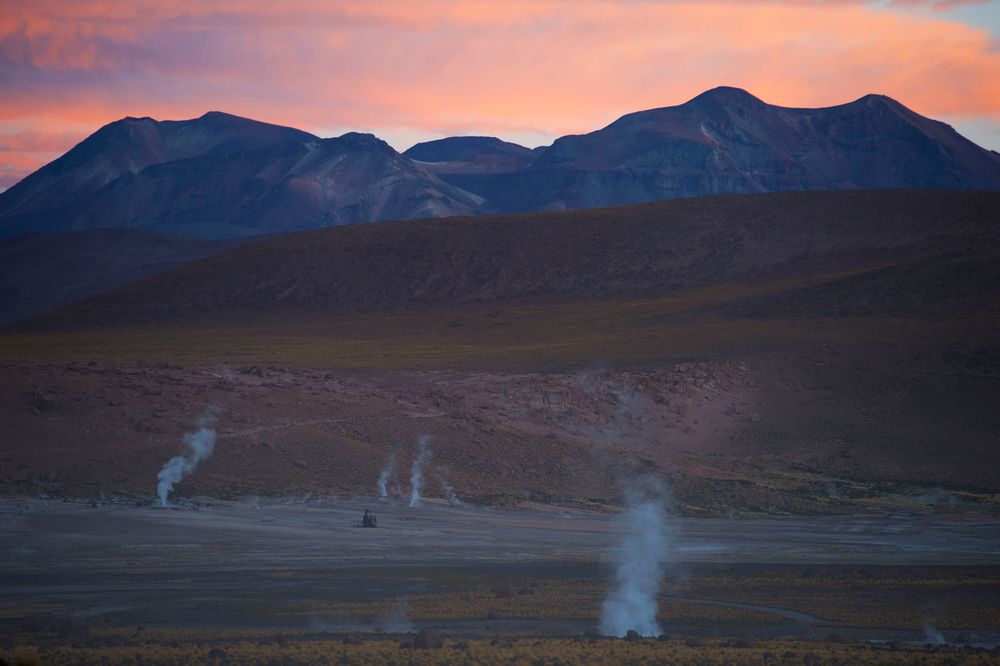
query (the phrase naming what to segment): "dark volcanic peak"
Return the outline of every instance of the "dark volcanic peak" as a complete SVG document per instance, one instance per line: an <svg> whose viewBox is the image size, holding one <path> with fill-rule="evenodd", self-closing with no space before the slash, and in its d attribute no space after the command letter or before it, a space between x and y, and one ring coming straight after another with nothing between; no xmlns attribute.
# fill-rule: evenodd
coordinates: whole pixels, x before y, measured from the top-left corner
<svg viewBox="0 0 1000 666"><path fill-rule="evenodd" d="M875 93L869 93L854 101L848 104L864 103L873 104L881 103L897 107L904 108L903 105L887 95Z"/></svg>
<svg viewBox="0 0 1000 666"><path fill-rule="evenodd" d="M329 145L338 144L346 149L355 150L375 150L395 155L396 151L386 142L373 134L369 133L348 132L338 137L323 140L324 144Z"/></svg>
<svg viewBox="0 0 1000 666"><path fill-rule="evenodd" d="M229 120L245 120L245 118L232 114L220 111L213 111L215 110L206 112L199 118L203 120L213 120L221 122Z"/></svg>
<svg viewBox="0 0 1000 666"><path fill-rule="evenodd" d="M509 173L526 168L535 161L540 153L517 144L503 141L497 137L474 136L458 136L417 144L403 153L408 158L421 162L429 170L439 174L490 174Z"/></svg>
<svg viewBox="0 0 1000 666"><path fill-rule="evenodd" d="M437 140L419 143L402 153L411 159L429 162L458 161L466 161L478 155L484 154L509 155L527 157L534 152L529 148L494 137L482 136L456 136Z"/></svg>
<svg viewBox="0 0 1000 666"><path fill-rule="evenodd" d="M718 87L708 90L698 95L681 106L695 105L707 103L730 105L741 105L761 107L768 105L765 102L745 90L741 88L729 86L718 86Z"/></svg>
<svg viewBox="0 0 1000 666"><path fill-rule="evenodd" d="M745 90L733 87L722 86L708 90L680 105L668 107L662 107L626 114L598 132L602 132L613 128L625 129L683 115L691 117L714 116L731 113L738 109L743 113L751 110L759 112L770 106ZM591 135L572 135L563 139Z"/></svg>

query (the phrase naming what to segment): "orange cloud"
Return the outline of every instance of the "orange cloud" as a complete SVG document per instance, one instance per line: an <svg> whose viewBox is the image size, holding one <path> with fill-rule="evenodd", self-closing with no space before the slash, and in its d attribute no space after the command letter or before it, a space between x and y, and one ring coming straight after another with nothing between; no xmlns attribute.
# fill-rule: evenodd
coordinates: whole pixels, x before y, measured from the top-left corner
<svg viewBox="0 0 1000 666"><path fill-rule="evenodd" d="M894 0L890 7L861 0L649 0L624 3L610 0L426 0L422 3L359 0L276 3L259 0L174 0L130 2L36 0L8 2L0 18L0 135L5 125L64 139L66 148L101 124L129 114L165 118L194 117L212 108L313 130L330 127L372 130L387 137L469 132L492 133L511 138L589 131L629 111L679 103L716 84L738 85L777 105L814 106L842 103L871 92L889 94L922 114L1000 120L1000 52L987 31L953 20L945 10L969 0Z"/></svg>

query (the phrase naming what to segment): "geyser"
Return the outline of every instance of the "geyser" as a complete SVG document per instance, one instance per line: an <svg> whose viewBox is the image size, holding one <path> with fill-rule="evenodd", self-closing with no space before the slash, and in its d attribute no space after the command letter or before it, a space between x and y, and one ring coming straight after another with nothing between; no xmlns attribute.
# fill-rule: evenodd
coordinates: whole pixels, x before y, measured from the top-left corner
<svg viewBox="0 0 1000 666"><path fill-rule="evenodd" d="M200 462L206 459L212 454L216 440L216 431L209 426L216 421L219 410L216 406L210 406L195 421L196 430L185 434L183 440L186 448L183 452L167 461L158 473L157 502L159 506L168 506L168 498L175 485L196 469Z"/></svg>
<svg viewBox="0 0 1000 666"><path fill-rule="evenodd" d="M421 435L417 440L417 457L415 458L411 468L411 495L409 505L411 507L418 507L421 503L421 491L423 483L423 468L430 459L432 454L430 448L431 437L428 435Z"/></svg>
<svg viewBox="0 0 1000 666"><path fill-rule="evenodd" d="M388 491L387 484L394 470L396 454L391 454L385 467L381 471L377 483L379 493L379 497L388 497Z"/></svg>
<svg viewBox="0 0 1000 666"><path fill-rule="evenodd" d="M461 501L455 493L453 487L443 477L443 472L439 471L442 477L441 481L443 490L446 498L452 506L461 506Z"/></svg>
<svg viewBox="0 0 1000 666"><path fill-rule="evenodd" d="M599 629L602 635L624 637L631 629L643 636L655 636L662 633L656 619L658 608L657 599L669 553L670 537L667 520L667 491L659 479L644 477L630 483L625 495L627 508L616 520L623 536L613 554L615 569L610 590L602 605Z"/></svg>

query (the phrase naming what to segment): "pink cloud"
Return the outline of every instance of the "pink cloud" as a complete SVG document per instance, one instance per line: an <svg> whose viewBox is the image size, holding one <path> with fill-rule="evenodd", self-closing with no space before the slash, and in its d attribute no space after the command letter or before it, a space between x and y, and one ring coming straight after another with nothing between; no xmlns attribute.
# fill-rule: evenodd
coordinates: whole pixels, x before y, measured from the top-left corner
<svg viewBox="0 0 1000 666"><path fill-rule="evenodd" d="M923 114L1000 119L1000 89L995 84L1000 58L987 31L950 19L943 11L969 0L895 0L896 11L862 0L711 0L623 2L592 0L390 2L386 0L278 3L249 0L130 2L33 0L9 2L0 16L0 78L4 80L0 122L27 128L64 149L97 126L128 114L181 119L217 109L313 130L333 126L412 135L472 131L509 137L589 131L628 111L679 103L716 84L740 85L773 104L819 106L845 102L871 92L889 94Z"/></svg>
<svg viewBox="0 0 1000 666"><path fill-rule="evenodd" d="M894 6L909 8L918 7L929 7L937 11L946 11L961 6L986 4L995 0L891 0Z"/></svg>

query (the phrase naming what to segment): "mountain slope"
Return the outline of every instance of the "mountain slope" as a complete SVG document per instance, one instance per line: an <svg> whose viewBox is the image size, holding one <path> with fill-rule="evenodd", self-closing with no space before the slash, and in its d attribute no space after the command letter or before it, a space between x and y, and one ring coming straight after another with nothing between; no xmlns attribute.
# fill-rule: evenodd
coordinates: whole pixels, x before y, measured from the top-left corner
<svg viewBox="0 0 1000 666"><path fill-rule="evenodd" d="M235 247L249 239L207 241L135 229L97 229L88 231L28 234L13 238L0 240L0 324L4 324L78 300Z"/></svg>
<svg viewBox="0 0 1000 666"><path fill-rule="evenodd" d="M886 96L870 95L842 106L814 109L772 107L739 88L716 88L678 106L632 113L593 133L560 138L528 168L517 173L480 180L474 191L486 198L489 210L508 211L576 209L711 194L862 188L969 188L1000 189L1000 155L976 146L945 124L922 117Z"/></svg>
<svg viewBox="0 0 1000 666"><path fill-rule="evenodd" d="M716 285L755 284L808 279L835 286L841 276L862 274L890 266L915 266L926 274L947 257L945 274L961 274L963 264L975 267L976 280L955 282L965 295L944 289L927 290L916 278L880 283L892 293L880 297L909 304L913 313L933 314L947 303L960 302L967 308L994 308L1000 297L997 290L1000 238L1000 193L965 191L874 191L868 190L709 197L614 209L370 225L307 232L269 239L127 286L25 323L22 330L103 325L158 324L292 314L339 314L407 309L428 306L511 302L572 302L605 299L655 298ZM816 316L827 304L820 293L799 301L791 316ZM866 298L872 287L863 281L838 299Z"/></svg>

